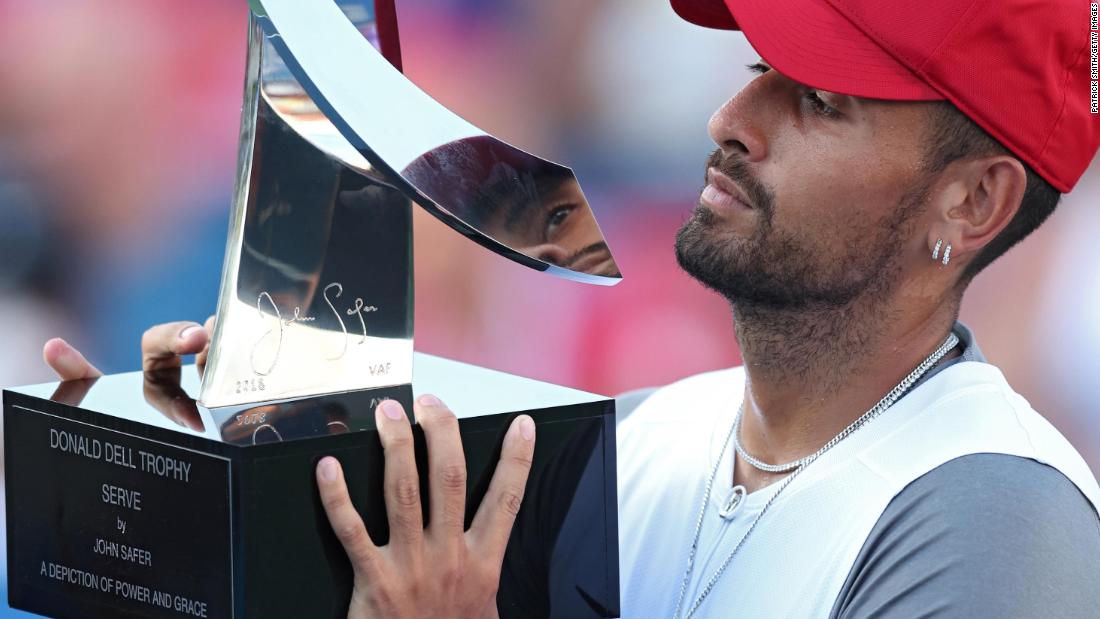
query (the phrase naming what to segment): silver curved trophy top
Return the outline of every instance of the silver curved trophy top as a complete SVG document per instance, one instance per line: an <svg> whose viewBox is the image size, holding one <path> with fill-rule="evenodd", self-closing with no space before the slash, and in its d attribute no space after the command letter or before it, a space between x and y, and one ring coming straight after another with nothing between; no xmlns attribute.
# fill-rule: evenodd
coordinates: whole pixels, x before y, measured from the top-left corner
<svg viewBox="0 0 1100 619"><path fill-rule="evenodd" d="M251 0L252 9L268 40L285 66L284 80L264 80L263 91L281 117L315 145L357 169L376 169L425 209L471 239L526 266L582 282L612 285L622 277L573 171L523 151L494 138L438 103L393 67L334 0Z"/></svg>
<svg viewBox="0 0 1100 619"><path fill-rule="evenodd" d="M412 381L412 201L470 239L527 266L572 279L599 284L615 284L622 278L574 174L567 168L526 153L488 135L440 105L406 79L391 63L400 62L391 0L253 0L236 190L214 332L199 398L204 407L218 408L407 384ZM380 44L385 56L370 41L386 37Z"/></svg>

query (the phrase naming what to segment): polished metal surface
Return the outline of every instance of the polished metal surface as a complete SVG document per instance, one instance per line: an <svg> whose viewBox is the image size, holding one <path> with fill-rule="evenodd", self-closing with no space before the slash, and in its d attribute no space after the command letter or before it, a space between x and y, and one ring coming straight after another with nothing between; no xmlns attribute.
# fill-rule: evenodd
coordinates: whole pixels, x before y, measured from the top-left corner
<svg viewBox="0 0 1100 619"><path fill-rule="evenodd" d="M207 408L197 401L204 368L194 365L149 372L131 372L98 378L36 384L8 389L12 392L195 437L237 445L248 445L280 441L284 442L374 428L374 406L379 398L393 398L411 410L410 400L427 392L439 396L460 420L538 409L555 410L607 401L603 396L418 352L412 356L416 377L414 384L333 394L310 398L242 404L238 406Z"/></svg>
<svg viewBox="0 0 1100 619"><path fill-rule="evenodd" d="M347 156L344 160L355 166L363 165L363 159L393 179L393 183L439 219L476 242L527 266L579 281L608 285L617 283L622 277L572 170L529 154L489 135L438 103L406 78L384 58L347 14L346 5L329 0L251 0L251 5L268 38L302 88L347 143L332 147L334 153L358 152L362 157ZM324 144L333 143L325 128Z"/></svg>
<svg viewBox="0 0 1100 619"><path fill-rule="evenodd" d="M598 284L616 284L622 277L573 171L494 139L439 104L401 75L395 13L389 0L252 0L236 191L214 335L200 399L206 407L220 407L404 384L411 382L412 324L411 203L416 202L468 238L522 264L563 277Z"/></svg>
<svg viewBox="0 0 1100 619"><path fill-rule="evenodd" d="M253 18L250 32L238 178L215 330L199 399L207 407L220 407L409 383L412 378L411 200L352 149L304 93Z"/></svg>
<svg viewBox="0 0 1100 619"><path fill-rule="evenodd" d="M594 278L595 281L617 282L621 275L587 201L573 172L567 168L544 160L514 148L490 136L476 136L462 139L440 146L417 158L402 171L402 176L438 204L446 205L447 212L475 229L525 256L541 260L562 270Z"/></svg>

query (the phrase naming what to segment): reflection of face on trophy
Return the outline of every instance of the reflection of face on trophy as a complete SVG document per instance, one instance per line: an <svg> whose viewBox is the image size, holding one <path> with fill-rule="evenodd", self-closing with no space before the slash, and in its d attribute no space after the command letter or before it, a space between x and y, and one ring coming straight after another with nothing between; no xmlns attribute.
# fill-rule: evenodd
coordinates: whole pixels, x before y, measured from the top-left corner
<svg viewBox="0 0 1100 619"><path fill-rule="evenodd" d="M495 240L529 257L575 272L609 278L619 278L620 274L588 203L573 172L569 169L523 152L487 135L448 143L426 153L411 163L401 174L436 202L447 207L448 212Z"/></svg>
<svg viewBox="0 0 1100 619"><path fill-rule="evenodd" d="M385 48L387 27L374 21L372 10L344 13L337 2L305 7L268 2L253 3L236 193L216 322L199 401L210 408L410 383L412 376L411 204L415 202L471 240L532 268L589 283L614 284L622 277L573 172L495 139L446 109L406 79L389 60L400 56ZM381 40L379 52L370 40Z"/></svg>

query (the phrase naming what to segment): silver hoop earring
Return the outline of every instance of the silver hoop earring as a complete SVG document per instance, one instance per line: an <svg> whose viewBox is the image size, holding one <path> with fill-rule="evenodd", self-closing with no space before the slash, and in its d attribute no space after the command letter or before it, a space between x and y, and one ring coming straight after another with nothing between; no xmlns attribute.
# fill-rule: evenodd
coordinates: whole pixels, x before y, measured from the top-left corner
<svg viewBox="0 0 1100 619"><path fill-rule="evenodd" d="M952 247L950 243L945 247L944 255L942 261L942 265L945 266L947 265L950 259L950 253Z"/></svg>
<svg viewBox="0 0 1100 619"><path fill-rule="evenodd" d="M939 252L941 247L943 243L942 239L938 239L934 247L932 254L932 258L934 261L939 259Z"/></svg>

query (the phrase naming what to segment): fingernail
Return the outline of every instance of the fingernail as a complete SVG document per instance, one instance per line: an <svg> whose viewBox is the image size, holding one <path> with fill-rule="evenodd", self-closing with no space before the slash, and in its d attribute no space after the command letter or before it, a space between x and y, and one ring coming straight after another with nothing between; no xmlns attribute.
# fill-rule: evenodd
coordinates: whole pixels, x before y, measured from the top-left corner
<svg viewBox="0 0 1100 619"><path fill-rule="evenodd" d="M442 404L438 398L433 395L426 394L419 397L418 401L421 405L428 406L438 406Z"/></svg>
<svg viewBox="0 0 1100 619"><path fill-rule="evenodd" d="M203 328L199 325L195 324L184 329L179 333L179 339L188 339L192 335Z"/></svg>
<svg viewBox="0 0 1100 619"><path fill-rule="evenodd" d="M521 434L525 440L533 440L535 433L535 422L529 417L524 417L520 422L520 428Z"/></svg>
<svg viewBox="0 0 1100 619"><path fill-rule="evenodd" d="M327 456L320 461L319 466L320 475L323 481L328 482L332 482L336 480L338 472L338 468L336 459L330 456Z"/></svg>
<svg viewBox="0 0 1100 619"><path fill-rule="evenodd" d="M382 411L386 417L392 420L399 420L406 415L405 414L400 404L393 400L386 400L380 404Z"/></svg>

